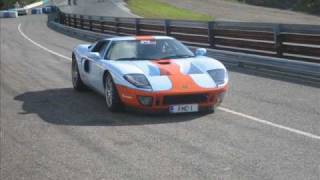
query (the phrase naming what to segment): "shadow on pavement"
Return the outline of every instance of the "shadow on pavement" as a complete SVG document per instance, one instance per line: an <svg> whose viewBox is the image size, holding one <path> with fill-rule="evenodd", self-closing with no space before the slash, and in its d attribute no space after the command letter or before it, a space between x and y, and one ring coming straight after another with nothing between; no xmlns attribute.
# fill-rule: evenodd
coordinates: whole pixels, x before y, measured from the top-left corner
<svg viewBox="0 0 320 180"><path fill-rule="evenodd" d="M23 102L23 107L24 112L20 112L20 114L37 114L40 118L49 123L60 125L90 126L129 126L151 124L155 124L172 123L188 121L196 119L204 115L205 114L194 114L172 115L147 115L129 112L115 113L110 113L107 109L103 97L98 95L91 91L80 93L75 91L71 88L66 88L62 89L54 89L41 91L29 92L24 93L15 97L15 100Z"/></svg>

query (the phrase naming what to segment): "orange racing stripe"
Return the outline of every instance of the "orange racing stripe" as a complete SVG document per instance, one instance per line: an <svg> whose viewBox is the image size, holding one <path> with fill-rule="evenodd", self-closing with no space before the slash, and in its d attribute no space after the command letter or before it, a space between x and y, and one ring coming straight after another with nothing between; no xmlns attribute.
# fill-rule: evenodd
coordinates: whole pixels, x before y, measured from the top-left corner
<svg viewBox="0 0 320 180"><path fill-rule="evenodd" d="M182 73L178 64L172 62L172 60L158 60L160 61L152 62L157 65L160 70L160 75L166 75L171 80L172 84L172 89L169 91L174 92L179 92L183 91L190 92L202 90L204 90L206 89L199 86L198 86L190 76L190 75Z"/></svg>

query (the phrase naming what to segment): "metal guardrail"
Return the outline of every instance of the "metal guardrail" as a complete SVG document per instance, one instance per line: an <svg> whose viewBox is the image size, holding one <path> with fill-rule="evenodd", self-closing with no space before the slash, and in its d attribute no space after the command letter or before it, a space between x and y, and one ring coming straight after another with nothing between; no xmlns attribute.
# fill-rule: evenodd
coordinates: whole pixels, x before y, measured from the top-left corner
<svg viewBox="0 0 320 180"><path fill-rule="evenodd" d="M64 13L60 12L57 17L59 23L72 27L90 31L115 35L168 35L174 37L188 45L224 50L275 57L294 59L298 61L303 61L320 63L320 26L312 25L298 25L286 24L264 23L234 22L211 22L170 20L135 18L123 18L111 17L89 16Z"/></svg>
<svg viewBox="0 0 320 180"><path fill-rule="evenodd" d="M225 64L249 67L253 67L264 72L276 72L305 80L311 81L320 84L320 63L292 60L283 57L281 58L278 57L262 56L258 54L248 54L247 51L241 52L235 52L231 51L227 48L224 50L209 46L205 46L209 49L208 55L223 62ZM80 18L80 22L76 22L72 24L65 23L66 19L61 19L62 14L56 13L48 15L48 24L51 28L69 35L76 36L89 41L95 41L104 38L125 35L131 35L123 32L122 21L118 21L118 24L110 26L105 23L105 19L111 20L117 18L110 18L104 17L103 20L97 21L101 24L94 25L97 18L103 18L99 17L91 17L91 20L86 23L84 22L84 18ZM148 32L156 34L160 32L164 35L168 33L172 35L171 32L165 32L169 30L165 28L164 32L155 30L159 25L157 27L156 23L163 23L163 20L135 19L139 21L139 30L135 29L135 32ZM173 30L180 25L191 24L197 28L204 27L204 22L182 21L174 21L174 26L170 26ZM187 38L188 41L183 41L192 48L198 47L203 45L199 41L193 42ZM302 29L297 26L291 31L300 32ZM312 28L307 31L314 33L319 33L315 31L317 30ZM132 30L138 26L131 25L131 28L126 28ZM147 27L152 27L154 30L145 30ZM232 23L228 23L228 27L232 27ZM249 23L249 24L257 26L259 24ZM244 24L249 29L251 26ZM142 33L134 33L138 35ZM247 33L246 36L251 37ZM152 21L153 25L150 25ZM313 41L317 43L317 40ZM128 18L129 20L133 19Z"/></svg>
<svg viewBox="0 0 320 180"><path fill-rule="evenodd" d="M239 66L254 66L256 69L277 71L291 76L298 77L302 79L307 79L316 82L320 83L320 64L307 62L290 60L281 58L270 57L257 55L253 55L237 52L233 52L221 50L209 49L208 55L223 62L225 64ZM52 28L63 33L73 36L76 36L89 41L95 41L99 40L103 38L113 37L114 35L103 33L90 31L72 27L64 25L49 19L48 25ZM192 49L196 47L191 46Z"/></svg>

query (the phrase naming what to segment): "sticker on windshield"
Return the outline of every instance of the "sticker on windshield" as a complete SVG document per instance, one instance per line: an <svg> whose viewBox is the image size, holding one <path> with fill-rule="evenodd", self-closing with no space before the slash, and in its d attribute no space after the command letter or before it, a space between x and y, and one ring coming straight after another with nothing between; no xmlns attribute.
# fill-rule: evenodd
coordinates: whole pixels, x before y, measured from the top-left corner
<svg viewBox="0 0 320 180"><path fill-rule="evenodd" d="M141 40L140 43L141 44L145 45L143 44L148 45L150 44L151 45L156 45L156 41L152 40Z"/></svg>

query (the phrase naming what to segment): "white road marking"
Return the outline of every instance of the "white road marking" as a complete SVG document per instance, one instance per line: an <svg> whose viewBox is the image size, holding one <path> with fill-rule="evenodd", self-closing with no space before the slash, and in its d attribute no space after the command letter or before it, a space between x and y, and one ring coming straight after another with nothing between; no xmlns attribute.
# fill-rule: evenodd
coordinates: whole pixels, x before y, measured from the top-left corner
<svg viewBox="0 0 320 180"><path fill-rule="evenodd" d="M219 107L218 109L225 112L245 118L252 121L266 125L276 128L284 130L300 135L310 138L318 140L320 140L320 136L310 133L299 130L282 125L270 122L270 121L265 120L238 112L232 110L224 107ZM44 50L52 54L65 59L71 61L71 58L65 56L47 48L34 41L24 34L21 29L21 24L19 24L18 29L22 36L26 39L31 42L35 45Z"/></svg>
<svg viewBox="0 0 320 180"><path fill-rule="evenodd" d="M243 117L252 121L253 121L264 124L270 126L280 129L288 131L294 133L310 138L320 140L320 136L316 135L306 132L292 128L282 125L270 122L270 121L265 120L255 117L238 112L222 107L219 107L218 109L225 112L235 115Z"/></svg>
<svg viewBox="0 0 320 180"><path fill-rule="evenodd" d="M25 35L21 29L21 24L19 24L18 29L21 35L26 39L38 47L52 54L62 58L70 61L72 60L71 58L58 53L47 48L36 42L31 39L26 35Z"/></svg>

